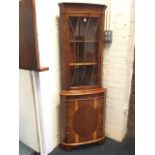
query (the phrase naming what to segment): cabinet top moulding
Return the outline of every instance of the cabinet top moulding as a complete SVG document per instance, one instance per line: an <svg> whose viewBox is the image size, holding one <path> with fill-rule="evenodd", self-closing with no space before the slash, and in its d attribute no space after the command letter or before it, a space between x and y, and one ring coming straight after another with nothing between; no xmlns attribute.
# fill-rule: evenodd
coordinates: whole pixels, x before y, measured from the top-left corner
<svg viewBox="0 0 155 155"><path fill-rule="evenodd" d="M106 5L97 4L93 4L92 2L92 4L88 3L59 3L60 11L60 13L80 13L84 14L85 13L92 14L96 13L97 14L103 14L103 9L106 9ZM87 6L87 10L86 8Z"/></svg>

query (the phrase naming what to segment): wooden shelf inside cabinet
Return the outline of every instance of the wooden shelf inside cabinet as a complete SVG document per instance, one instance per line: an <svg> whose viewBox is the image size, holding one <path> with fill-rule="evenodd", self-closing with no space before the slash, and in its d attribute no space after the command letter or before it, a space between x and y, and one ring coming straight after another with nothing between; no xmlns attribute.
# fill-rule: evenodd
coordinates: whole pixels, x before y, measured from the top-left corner
<svg viewBox="0 0 155 155"><path fill-rule="evenodd" d="M23 1L19 1L19 68L22 69L38 71L40 72L49 70L49 68L40 66L40 62L39 55L38 47L37 28L36 19L35 4L35 0L21 0Z"/></svg>
<svg viewBox="0 0 155 155"><path fill-rule="evenodd" d="M96 40L71 40L68 42L73 43L98 43L98 41Z"/></svg>
<svg viewBox="0 0 155 155"><path fill-rule="evenodd" d="M93 87L90 89L84 90L80 89L82 90L76 90L76 91L72 89L73 90L66 91L64 90L59 94L67 96L81 95L85 95L96 94L106 92L107 89L105 88L95 88L95 85L93 89Z"/></svg>
<svg viewBox="0 0 155 155"><path fill-rule="evenodd" d="M93 65L97 65L97 63L95 62L85 62L83 63L71 63L68 65L73 66L86 66Z"/></svg>
<svg viewBox="0 0 155 155"><path fill-rule="evenodd" d="M84 86L74 87L74 86L69 88L71 89L68 91L72 91L72 90L76 92L77 91L78 93L78 90L89 90L94 89L94 90L98 89L98 86L96 85L93 85L89 86Z"/></svg>

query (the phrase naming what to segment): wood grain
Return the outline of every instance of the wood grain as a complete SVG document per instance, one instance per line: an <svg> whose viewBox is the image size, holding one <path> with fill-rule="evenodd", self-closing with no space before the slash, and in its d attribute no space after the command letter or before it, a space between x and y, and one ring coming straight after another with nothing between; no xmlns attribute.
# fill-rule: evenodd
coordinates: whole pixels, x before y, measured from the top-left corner
<svg viewBox="0 0 155 155"><path fill-rule="evenodd" d="M40 72L49 70L49 68L47 67L41 67L40 64L39 54L38 47L37 29L36 18L35 4L35 0L23 0L19 2L19 67L20 69L33 70Z"/></svg>

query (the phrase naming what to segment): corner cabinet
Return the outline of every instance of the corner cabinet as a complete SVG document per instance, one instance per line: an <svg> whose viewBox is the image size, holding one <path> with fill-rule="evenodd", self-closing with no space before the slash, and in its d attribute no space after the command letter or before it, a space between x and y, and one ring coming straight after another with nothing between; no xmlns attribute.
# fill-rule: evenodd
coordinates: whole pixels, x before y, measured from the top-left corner
<svg viewBox="0 0 155 155"><path fill-rule="evenodd" d="M105 108L105 101L106 89L102 87L102 62L103 56L104 38L103 34L104 28L104 19L106 6L104 5L93 4L79 3L59 3L60 11L60 34L61 56L61 86L62 90L60 94L61 94L61 118L60 122L61 126L61 146L66 149L75 147L81 145L99 142L102 142L105 136L104 132Z"/></svg>

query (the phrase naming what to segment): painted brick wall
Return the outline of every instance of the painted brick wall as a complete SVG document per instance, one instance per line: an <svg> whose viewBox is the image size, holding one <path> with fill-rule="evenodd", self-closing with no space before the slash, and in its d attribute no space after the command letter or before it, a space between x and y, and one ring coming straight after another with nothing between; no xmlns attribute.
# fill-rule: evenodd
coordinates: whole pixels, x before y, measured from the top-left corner
<svg viewBox="0 0 155 155"><path fill-rule="evenodd" d="M134 59L133 72L132 77L131 92L130 96L129 109L128 118L127 133L126 137L135 137L135 61Z"/></svg>
<svg viewBox="0 0 155 155"><path fill-rule="evenodd" d="M131 81L133 68L134 44L134 1L130 0L111 0L111 5L107 22L108 23L106 28L113 30L113 41L111 45L106 45L104 54L103 69L103 86L108 89L107 94L106 120L106 135L119 141L123 139L126 133L127 129L127 121L129 102L130 93L131 85Z"/></svg>

